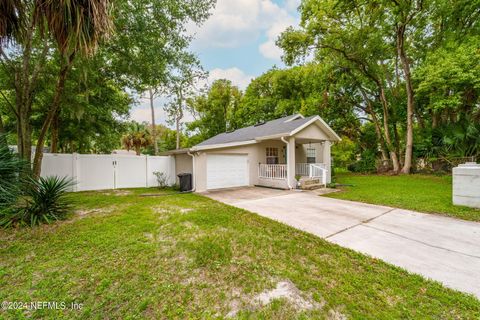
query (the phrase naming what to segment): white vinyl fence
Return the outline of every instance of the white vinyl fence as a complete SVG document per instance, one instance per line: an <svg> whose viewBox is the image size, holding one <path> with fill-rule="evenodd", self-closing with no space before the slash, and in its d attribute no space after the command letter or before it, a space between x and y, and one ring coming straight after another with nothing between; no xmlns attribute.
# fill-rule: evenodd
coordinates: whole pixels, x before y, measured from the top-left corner
<svg viewBox="0 0 480 320"><path fill-rule="evenodd" d="M76 183L73 191L102 190L106 189L152 187L157 186L156 178L153 173L157 171L165 174L167 178L168 184L172 185L176 182L175 171L175 161L173 157L167 156L148 156L118 155L114 154L110 155L58 154L52 154L46 153L43 158L41 176L45 177L50 176L68 177L73 178Z"/></svg>

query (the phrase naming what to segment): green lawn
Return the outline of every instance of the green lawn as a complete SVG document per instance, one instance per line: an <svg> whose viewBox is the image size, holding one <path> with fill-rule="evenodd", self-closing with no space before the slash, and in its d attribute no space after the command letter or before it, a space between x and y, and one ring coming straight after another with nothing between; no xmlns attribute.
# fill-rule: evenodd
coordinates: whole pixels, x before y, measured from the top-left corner
<svg viewBox="0 0 480 320"><path fill-rule="evenodd" d="M342 192L335 193L326 195L329 197L390 206L423 212L439 214L467 220L480 221L480 209L471 208L460 206L454 206L452 202L452 176L414 175L402 175L394 176L349 174L343 173L337 175L336 182L342 184L354 185L352 186L341 187Z"/></svg>
<svg viewBox="0 0 480 320"><path fill-rule="evenodd" d="M206 319L223 318L235 303L240 306L239 318L284 319L340 319L339 314L354 319L472 319L480 317L480 301L470 296L447 288L382 262L329 243L321 239L251 213L222 204L196 194L165 195L156 197L141 197L140 193L159 192L151 189L122 192L94 192L75 194L77 211L69 220L33 229L0 230L0 301L51 301L82 304L82 310L0 311L0 318L93 319ZM311 311L298 310L284 300L279 300L261 308L252 308L252 296L275 287L278 281L289 280L295 284L305 297L324 307Z"/></svg>

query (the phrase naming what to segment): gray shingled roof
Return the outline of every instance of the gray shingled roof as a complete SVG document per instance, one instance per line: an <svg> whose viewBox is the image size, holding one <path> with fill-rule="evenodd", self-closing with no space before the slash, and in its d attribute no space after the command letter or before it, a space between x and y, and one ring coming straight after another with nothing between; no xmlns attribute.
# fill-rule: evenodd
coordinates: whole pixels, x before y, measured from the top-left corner
<svg viewBox="0 0 480 320"><path fill-rule="evenodd" d="M257 138L265 137L284 133L288 133L303 125L316 116L304 118L300 118L286 122L288 120L299 115L291 115L289 116L270 121L258 126L251 126L243 128L227 133L223 133L206 140L196 146L204 146L237 142L253 140Z"/></svg>

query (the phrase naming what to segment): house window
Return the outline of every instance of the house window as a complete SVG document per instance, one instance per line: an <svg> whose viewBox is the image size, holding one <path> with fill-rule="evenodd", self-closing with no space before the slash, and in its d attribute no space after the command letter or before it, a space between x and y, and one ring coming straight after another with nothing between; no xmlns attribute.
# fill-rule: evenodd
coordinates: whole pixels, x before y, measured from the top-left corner
<svg viewBox="0 0 480 320"><path fill-rule="evenodd" d="M307 158L307 163L316 163L316 149L314 148L307 148L306 152Z"/></svg>
<svg viewBox="0 0 480 320"><path fill-rule="evenodd" d="M279 162L278 152L278 148L274 148L268 147L266 149L266 163L269 164L278 164Z"/></svg>

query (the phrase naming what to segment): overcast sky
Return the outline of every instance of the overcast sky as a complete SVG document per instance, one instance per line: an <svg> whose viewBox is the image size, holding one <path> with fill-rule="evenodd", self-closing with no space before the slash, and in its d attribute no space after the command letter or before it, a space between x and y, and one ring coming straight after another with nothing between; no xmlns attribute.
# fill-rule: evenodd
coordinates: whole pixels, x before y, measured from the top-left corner
<svg viewBox="0 0 480 320"><path fill-rule="evenodd" d="M191 28L196 37L191 46L191 50L198 56L205 70L209 71L208 84L217 79L228 79L244 90L252 78L260 75L275 65L282 67L281 56L281 50L275 46L275 41L282 31L291 25L297 25L299 20L297 10L300 0L217 0L217 4L208 21L199 28ZM145 121L150 122L150 110L148 101L141 101L141 103L133 108L131 112L132 119L141 122ZM165 124L166 116L162 107L165 99L157 99L155 103L156 115L156 122Z"/></svg>

